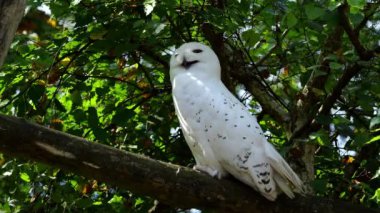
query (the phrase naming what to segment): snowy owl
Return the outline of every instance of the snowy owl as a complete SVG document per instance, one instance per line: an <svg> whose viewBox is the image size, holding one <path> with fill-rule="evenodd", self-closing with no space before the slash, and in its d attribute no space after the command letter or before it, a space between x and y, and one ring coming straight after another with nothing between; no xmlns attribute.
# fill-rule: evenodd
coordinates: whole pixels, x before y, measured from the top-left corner
<svg viewBox="0 0 380 213"><path fill-rule="evenodd" d="M221 80L221 70L218 58L211 48L200 43L191 42L184 44L175 51L170 61L170 78L172 85L172 92L175 108L184 136L196 162L194 168L219 179L229 174L258 191L269 200L274 201L281 191L291 198L295 198L293 192L302 192L302 182L282 157L266 139L256 119L246 108L225 86Z"/></svg>

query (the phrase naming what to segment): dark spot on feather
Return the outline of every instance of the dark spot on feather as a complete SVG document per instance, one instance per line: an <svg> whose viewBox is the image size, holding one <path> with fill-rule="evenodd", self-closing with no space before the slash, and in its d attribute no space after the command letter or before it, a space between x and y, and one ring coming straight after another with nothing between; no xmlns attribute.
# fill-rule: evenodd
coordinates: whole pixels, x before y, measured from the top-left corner
<svg viewBox="0 0 380 213"><path fill-rule="evenodd" d="M255 168L263 166L267 166L269 164L267 163L262 163L254 165L253 164L253 168Z"/></svg>
<svg viewBox="0 0 380 213"><path fill-rule="evenodd" d="M243 166L239 166L240 169L247 170L248 168L249 167Z"/></svg>

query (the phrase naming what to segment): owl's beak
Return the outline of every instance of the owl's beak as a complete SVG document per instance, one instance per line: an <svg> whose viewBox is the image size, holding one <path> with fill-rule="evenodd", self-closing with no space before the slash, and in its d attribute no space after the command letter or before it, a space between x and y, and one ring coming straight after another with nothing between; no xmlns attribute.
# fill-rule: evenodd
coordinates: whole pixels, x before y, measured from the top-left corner
<svg viewBox="0 0 380 213"><path fill-rule="evenodd" d="M184 58L181 64L185 69L186 69L190 68L193 64L200 62L197 60L191 61L187 61L186 58Z"/></svg>

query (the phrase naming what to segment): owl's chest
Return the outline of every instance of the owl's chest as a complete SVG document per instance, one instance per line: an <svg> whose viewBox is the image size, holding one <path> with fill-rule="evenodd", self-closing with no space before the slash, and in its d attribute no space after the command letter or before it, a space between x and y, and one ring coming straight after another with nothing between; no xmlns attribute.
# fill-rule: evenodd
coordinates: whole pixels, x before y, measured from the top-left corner
<svg viewBox="0 0 380 213"><path fill-rule="evenodd" d="M182 75L184 76L179 76L174 80L173 85L173 97L177 103L179 108L194 111L192 110L197 110L197 105L203 105L208 102L208 98L213 95L211 92L213 89L211 84L210 86L209 81L207 85L200 79L190 75Z"/></svg>

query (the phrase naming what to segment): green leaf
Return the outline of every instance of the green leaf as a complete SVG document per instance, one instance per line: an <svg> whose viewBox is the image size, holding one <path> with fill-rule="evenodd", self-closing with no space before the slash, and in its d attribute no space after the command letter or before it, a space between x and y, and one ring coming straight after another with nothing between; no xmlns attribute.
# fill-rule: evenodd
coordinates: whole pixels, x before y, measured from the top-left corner
<svg viewBox="0 0 380 213"><path fill-rule="evenodd" d="M374 200L375 200L376 203L380 203L380 188L378 188L375 192L373 196L369 199Z"/></svg>
<svg viewBox="0 0 380 213"><path fill-rule="evenodd" d="M242 35L243 40L249 45L252 46L258 42L260 38L260 36L254 29L250 29L248 30L243 32Z"/></svg>
<svg viewBox="0 0 380 213"><path fill-rule="evenodd" d="M144 200L140 198L137 198L135 201L135 202L134 206L138 206L144 203Z"/></svg>
<svg viewBox="0 0 380 213"><path fill-rule="evenodd" d="M354 137L354 143L351 145L354 145L356 147L361 147L369 141L370 141L370 137L369 133L365 132L358 132L360 133L356 133Z"/></svg>
<svg viewBox="0 0 380 213"><path fill-rule="evenodd" d="M91 128L98 127L99 122L96 108L92 107L89 107L88 112L87 110L88 116L88 123Z"/></svg>
<svg viewBox="0 0 380 213"><path fill-rule="evenodd" d="M91 199L87 198L82 198L80 199L75 202L78 207L81 208L87 208L93 205L93 201Z"/></svg>
<svg viewBox="0 0 380 213"><path fill-rule="evenodd" d="M84 111L80 109L77 109L73 111L72 114L74 118L76 121L76 122L80 123L85 120L86 120L86 115Z"/></svg>
<svg viewBox="0 0 380 213"><path fill-rule="evenodd" d="M326 179L318 179L314 180L311 184L315 192L320 193L325 193L327 189L327 183L328 183Z"/></svg>
<svg viewBox="0 0 380 213"><path fill-rule="evenodd" d="M112 119L112 123L114 123L119 126L127 126L128 123L130 118L132 118L135 114L136 113L132 110L125 108L119 108L117 109L116 109L115 113Z"/></svg>
<svg viewBox="0 0 380 213"><path fill-rule="evenodd" d="M102 142L105 142L109 140L109 134L108 136L107 131L101 128L97 127L91 127L91 128L93 132L93 133L98 140Z"/></svg>
<svg viewBox="0 0 380 213"><path fill-rule="evenodd" d="M66 112L66 108L63 106L59 100L55 98L54 100L54 104L57 110L61 111L62 112Z"/></svg>
<svg viewBox="0 0 380 213"><path fill-rule="evenodd" d="M331 69L337 70L341 70L344 66L342 64L335 62L330 62L329 65Z"/></svg>
<svg viewBox="0 0 380 213"><path fill-rule="evenodd" d="M82 99L81 94L79 90L75 90L71 92L71 99L73 104L73 108L74 106L78 106L82 105Z"/></svg>
<svg viewBox="0 0 380 213"><path fill-rule="evenodd" d="M123 197L123 196L114 195L108 202L109 204L116 203L123 203L124 198Z"/></svg>
<svg viewBox="0 0 380 213"><path fill-rule="evenodd" d="M352 7L351 8L350 12L352 13L356 13L363 9L366 3L366 0L347 0L348 4Z"/></svg>
<svg viewBox="0 0 380 213"><path fill-rule="evenodd" d="M380 141L380 135L374 137L373 138L365 143L367 145L375 142Z"/></svg>
<svg viewBox="0 0 380 213"><path fill-rule="evenodd" d="M313 4L307 4L305 7L305 9L306 15L309 20L312 20L316 19L324 14L325 11L321 8L316 6Z"/></svg>
<svg viewBox="0 0 380 213"><path fill-rule="evenodd" d="M320 124L324 125L328 125L330 124L332 120L330 116L324 115L319 115L316 117L316 121Z"/></svg>
<svg viewBox="0 0 380 213"><path fill-rule="evenodd" d="M329 137L328 132L322 129L318 131L311 134L310 134L309 138L312 140L315 140L319 145L324 146L329 146L331 145Z"/></svg>
<svg viewBox="0 0 380 213"><path fill-rule="evenodd" d="M28 92L28 95L31 100L32 100L35 105L37 105L41 97L42 97L45 92L45 87L41 85L34 85L32 86L31 86Z"/></svg>
<svg viewBox="0 0 380 213"><path fill-rule="evenodd" d="M24 172L22 172L20 173L20 177L23 181L27 182L30 182L30 178L28 174Z"/></svg>
<svg viewBox="0 0 380 213"><path fill-rule="evenodd" d="M288 13L286 19L286 21L288 28L291 28L295 26L298 22L298 20L296 16L292 13Z"/></svg>

